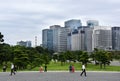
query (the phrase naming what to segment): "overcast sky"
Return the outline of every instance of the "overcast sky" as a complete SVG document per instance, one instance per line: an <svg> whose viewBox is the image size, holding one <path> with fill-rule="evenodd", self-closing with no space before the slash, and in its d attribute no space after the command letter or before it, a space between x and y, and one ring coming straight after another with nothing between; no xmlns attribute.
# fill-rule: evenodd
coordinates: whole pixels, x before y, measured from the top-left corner
<svg viewBox="0 0 120 81"><path fill-rule="evenodd" d="M35 43L35 36L37 36L37 43L39 46L42 42L42 30L48 28L52 25L59 25L64 26L64 22L71 19L79 19L81 20L83 25L86 25L86 21L89 20L98 20L100 24L100 25L107 26L120 26L120 0L0 0L0 31L4 36L5 43L12 44L10 45L15 45L17 41L21 41L21 40L25 41L28 40L32 41L32 43L33 47Z"/></svg>

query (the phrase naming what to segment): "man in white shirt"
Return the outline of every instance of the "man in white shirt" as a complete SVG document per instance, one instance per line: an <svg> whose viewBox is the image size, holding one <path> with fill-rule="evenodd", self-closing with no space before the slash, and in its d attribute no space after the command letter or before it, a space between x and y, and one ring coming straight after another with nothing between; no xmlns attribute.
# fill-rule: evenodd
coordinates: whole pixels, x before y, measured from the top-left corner
<svg viewBox="0 0 120 81"><path fill-rule="evenodd" d="M15 76L14 68L14 64L12 62L11 64L11 74L10 74L11 76L13 72Z"/></svg>
<svg viewBox="0 0 120 81"><path fill-rule="evenodd" d="M86 72L85 68L86 70L84 63L82 66L82 73L79 75L82 76L83 72L86 77Z"/></svg>

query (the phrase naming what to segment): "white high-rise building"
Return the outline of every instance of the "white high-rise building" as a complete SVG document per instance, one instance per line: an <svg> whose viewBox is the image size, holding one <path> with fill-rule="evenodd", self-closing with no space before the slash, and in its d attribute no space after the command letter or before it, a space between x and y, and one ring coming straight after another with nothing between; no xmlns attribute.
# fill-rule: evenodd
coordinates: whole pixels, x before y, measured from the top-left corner
<svg viewBox="0 0 120 81"><path fill-rule="evenodd" d="M71 34L71 50L73 51L80 50L80 43L79 38L79 34L78 30L74 30Z"/></svg>
<svg viewBox="0 0 120 81"><path fill-rule="evenodd" d="M85 47L85 39L84 35L85 37L85 32L83 28L81 26L81 28L74 30L71 34L71 49L72 51L81 50L85 50L84 45Z"/></svg>
<svg viewBox="0 0 120 81"><path fill-rule="evenodd" d="M92 40L92 50L94 50L94 48L102 49L106 50L110 50L108 49L112 48L112 44L111 33L111 27L103 26L96 26L98 27L94 27L93 31Z"/></svg>
<svg viewBox="0 0 120 81"><path fill-rule="evenodd" d="M58 25L52 25L54 26L50 26L50 29L54 30L53 31L53 50L56 52L60 52L68 50L67 49L67 31L65 27L62 27Z"/></svg>

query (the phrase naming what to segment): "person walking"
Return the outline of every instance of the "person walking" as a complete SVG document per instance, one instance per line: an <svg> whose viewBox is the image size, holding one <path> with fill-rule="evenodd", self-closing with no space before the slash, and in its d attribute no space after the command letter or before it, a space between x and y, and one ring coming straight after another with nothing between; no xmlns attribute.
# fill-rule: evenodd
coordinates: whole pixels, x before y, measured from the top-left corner
<svg viewBox="0 0 120 81"><path fill-rule="evenodd" d="M10 75L12 76L13 73L15 76L14 65L15 64L11 63L11 71Z"/></svg>
<svg viewBox="0 0 120 81"><path fill-rule="evenodd" d="M69 72L72 72L72 65L70 64L69 68Z"/></svg>
<svg viewBox="0 0 120 81"><path fill-rule="evenodd" d="M3 72L6 72L7 66L5 64L3 67Z"/></svg>
<svg viewBox="0 0 120 81"><path fill-rule="evenodd" d="M39 71L42 72L43 72L43 67L41 65Z"/></svg>
<svg viewBox="0 0 120 81"><path fill-rule="evenodd" d="M15 74L17 71L17 67L18 66L14 65L14 70Z"/></svg>
<svg viewBox="0 0 120 81"><path fill-rule="evenodd" d="M79 75L82 76L83 72L86 78L86 69L84 63L82 66L82 73Z"/></svg>
<svg viewBox="0 0 120 81"><path fill-rule="evenodd" d="M73 64L72 66L72 73L76 72L75 71L75 68Z"/></svg>
<svg viewBox="0 0 120 81"><path fill-rule="evenodd" d="M44 72L47 72L47 65L45 64L44 68Z"/></svg>

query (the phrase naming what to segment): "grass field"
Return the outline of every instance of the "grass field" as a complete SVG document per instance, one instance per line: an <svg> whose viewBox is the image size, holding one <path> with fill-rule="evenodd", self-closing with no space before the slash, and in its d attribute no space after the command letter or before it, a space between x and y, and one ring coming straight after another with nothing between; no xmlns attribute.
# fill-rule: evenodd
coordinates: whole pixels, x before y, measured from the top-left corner
<svg viewBox="0 0 120 81"><path fill-rule="evenodd" d="M66 63L62 65L61 64L60 62L54 63L56 62L49 62L51 63L47 65L48 72L49 71L68 71L69 70L69 66L70 64L74 65L76 71L81 71L81 63ZM108 64L104 70L104 68L102 69L101 70L99 65L97 65L97 66L93 64L87 64L86 69L88 71L119 71L120 73L120 66L108 66ZM27 69L22 71L39 71L39 68L41 67L37 67L31 70L29 70ZM7 71L10 71L10 65L7 69ZM2 72L2 67L0 67L0 72ZM44 64L43 67L44 69Z"/></svg>
<svg viewBox="0 0 120 81"><path fill-rule="evenodd" d="M69 66L70 64L74 65L76 71L81 71L81 63L66 63L62 65L61 64L60 62L54 63L55 62L51 62L48 66L47 64L48 68L48 70L51 71L56 71L54 70L61 71L65 71L63 70L68 71L69 70ZM86 68L86 70L91 71L120 71L120 66L108 66L108 64L104 70L104 68L102 69L101 70L99 65L97 65L97 66L93 64L88 64ZM32 70L39 70L39 67L37 67ZM44 68L44 65L43 66Z"/></svg>

